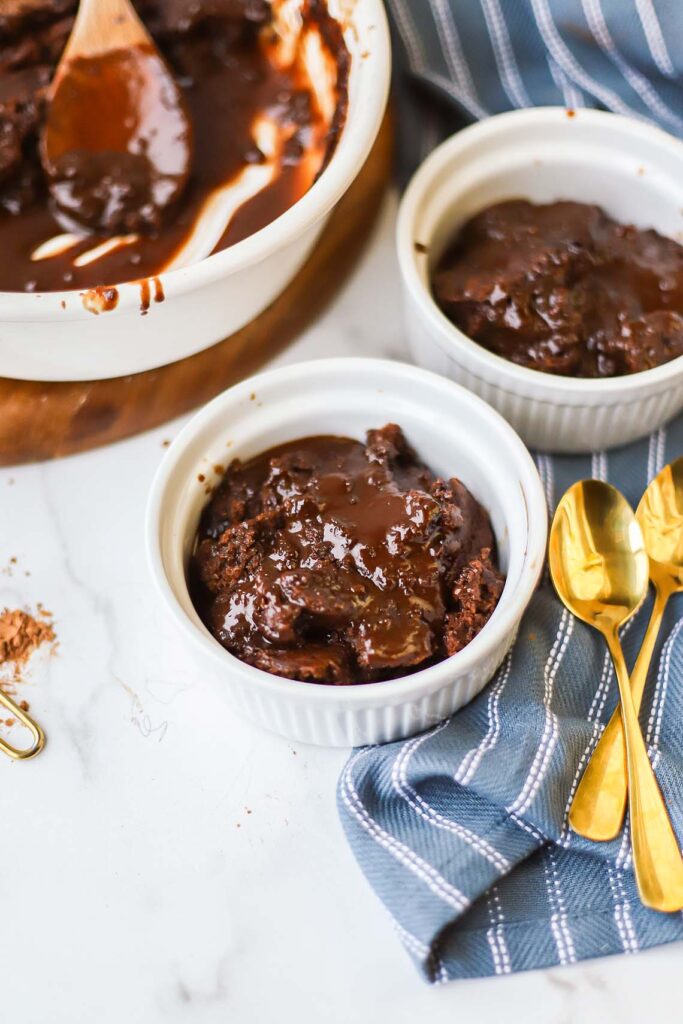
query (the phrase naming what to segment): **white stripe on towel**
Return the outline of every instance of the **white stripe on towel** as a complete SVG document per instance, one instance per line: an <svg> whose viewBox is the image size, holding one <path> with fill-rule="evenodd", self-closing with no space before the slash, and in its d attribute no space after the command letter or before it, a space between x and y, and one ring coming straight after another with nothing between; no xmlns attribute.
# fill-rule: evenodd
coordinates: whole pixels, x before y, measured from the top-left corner
<svg viewBox="0 0 683 1024"><path fill-rule="evenodd" d="M472 780L485 754L492 750L497 744L501 730L501 724L499 712L500 698L510 677L512 664L512 649L506 657L505 661L496 681L490 688L487 703L487 717L488 723L486 733L478 745L470 750L464 757L455 773L454 780L464 786L468 785Z"/></svg>
<svg viewBox="0 0 683 1024"><path fill-rule="evenodd" d="M477 94L476 87L464 52L450 5L447 0L428 0L437 29L437 33L449 71L455 80L462 94L467 100L469 109L476 112L475 116L481 119L488 116L488 112L482 105Z"/></svg>
<svg viewBox="0 0 683 1024"><path fill-rule="evenodd" d="M401 746L392 766L392 783L394 790L408 805L412 810L431 825L455 835L469 846L502 874L510 870L511 865L508 859L491 845L485 838L436 811L408 782L408 769L411 758L423 743L445 728L447 723L442 723L433 730L416 737Z"/></svg>
<svg viewBox="0 0 683 1024"><path fill-rule="evenodd" d="M558 954L559 964L564 965L576 962L576 954L563 895L561 889L552 847L548 845L542 853L545 882L551 914L550 919L550 925Z"/></svg>
<svg viewBox="0 0 683 1024"><path fill-rule="evenodd" d="M500 0L481 0L488 32L490 37L501 82L509 99L514 107L522 108L534 106L527 93L520 73L508 31L506 22L500 7Z"/></svg>
<svg viewBox="0 0 683 1024"><path fill-rule="evenodd" d="M491 950L495 973L499 975L512 973L511 960L504 932L504 917L501 904L498 887L494 885L487 895L487 909L491 926L487 930L487 940Z"/></svg>
<svg viewBox="0 0 683 1024"><path fill-rule="evenodd" d="M676 77L676 72L668 52L662 30L654 7L653 0L636 0L636 6L653 60L663 75L672 78Z"/></svg>
<svg viewBox="0 0 683 1024"><path fill-rule="evenodd" d="M653 759L653 768L657 766L661 755L659 748L661 729L670 673L672 652L679 635L683 626L683 618L680 618L670 633L662 650L653 700L647 728L646 740L650 748L650 755Z"/></svg>
<svg viewBox="0 0 683 1024"><path fill-rule="evenodd" d="M562 94L565 106L569 109L576 109L584 106L583 95L581 91L567 77L552 58L548 55L547 62L551 75L555 84Z"/></svg>
<svg viewBox="0 0 683 1024"><path fill-rule="evenodd" d="M376 843L381 846L429 888L432 893L456 911L463 912L469 905L469 901L464 894L449 882L430 864L408 847L382 828L371 816L362 802L353 783L352 769L356 762L372 748L364 748L350 759L342 775L341 786L342 798L349 812Z"/></svg>
<svg viewBox="0 0 683 1024"><path fill-rule="evenodd" d="M531 0L539 31L550 54L565 74L585 91L599 100L610 110L635 117L640 120L648 120L643 116L625 103L617 93L595 80L578 62L561 37L553 19L547 0Z"/></svg>
<svg viewBox="0 0 683 1024"><path fill-rule="evenodd" d="M558 631L544 668L544 727L542 737L526 779L518 796L507 808L508 812L521 815L526 811L539 791L548 769L559 735L559 726L557 718L551 707L553 696L555 679L574 629L574 618L565 608L563 610Z"/></svg>
<svg viewBox="0 0 683 1024"><path fill-rule="evenodd" d="M581 0L590 29L602 50L618 70L628 84L655 116L668 122L680 132L683 127L683 121L662 99L645 76L631 66L617 49L611 35L599 0Z"/></svg>

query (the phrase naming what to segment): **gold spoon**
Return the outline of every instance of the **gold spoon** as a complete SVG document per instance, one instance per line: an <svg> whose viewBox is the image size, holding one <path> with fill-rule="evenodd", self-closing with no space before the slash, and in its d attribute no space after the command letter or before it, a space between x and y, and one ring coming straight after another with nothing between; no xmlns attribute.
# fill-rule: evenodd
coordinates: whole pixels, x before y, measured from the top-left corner
<svg viewBox="0 0 683 1024"><path fill-rule="evenodd" d="M635 612L647 593L649 566L642 533L633 511L623 496L613 486L594 480L576 483L564 496L555 515L550 535L549 560L552 578L559 596L571 613L603 633L612 657L619 687L625 735L634 868L639 892L644 904L657 910L671 912L683 909L683 859L649 760L632 695L618 630Z"/></svg>
<svg viewBox="0 0 683 1024"><path fill-rule="evenodd" d="M650 484L640 502L636 516L642 531L649 560L649 573L655 588L655 599L650 619L639 654L631 676L630 685L635 711L639 712L651 661L667 602L673 594L683 590L683 456L664 469ZM627 783L623 726L618 705L595 750L578 786L569 815L570 824L576 832L597 842L613 839L621 829L627 801Z"/></svg>

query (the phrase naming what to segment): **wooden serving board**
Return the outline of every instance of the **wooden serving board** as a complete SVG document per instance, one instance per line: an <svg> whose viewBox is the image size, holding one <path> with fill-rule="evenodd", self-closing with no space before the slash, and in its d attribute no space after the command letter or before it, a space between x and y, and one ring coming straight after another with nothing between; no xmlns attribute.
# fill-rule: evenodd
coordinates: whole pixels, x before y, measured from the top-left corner
<svg viewBox="0 0 683 1024"><path fill-rule="evenodd" d="M0 466L5 466L69 455L110 443L160 425L208 401L220 391L251 374L293 341L328 305L356 263L379 210L391 172L393 137L388 118L363 169L332 215L315 250L295 279L266 311L234 335L193 356L167 366L126 377L88 382L57 382L22 381L0 378Z"/></svg>

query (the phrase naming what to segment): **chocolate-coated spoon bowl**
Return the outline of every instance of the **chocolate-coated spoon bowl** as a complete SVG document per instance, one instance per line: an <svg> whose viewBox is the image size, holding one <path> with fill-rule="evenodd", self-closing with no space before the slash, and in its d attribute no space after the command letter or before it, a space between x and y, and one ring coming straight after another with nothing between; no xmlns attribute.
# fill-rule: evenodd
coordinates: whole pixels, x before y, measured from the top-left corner
<svg viewBox="0 0 683 1024"><path fill-rule="evenodd" d="M190 174L192 130L185 102L172 74L128 0L82 0L75 24L49 91L47 115L41 142L41 155L50 190L67 230L76 226L120 234L160 228L167 208L178 200Z"/></svg>

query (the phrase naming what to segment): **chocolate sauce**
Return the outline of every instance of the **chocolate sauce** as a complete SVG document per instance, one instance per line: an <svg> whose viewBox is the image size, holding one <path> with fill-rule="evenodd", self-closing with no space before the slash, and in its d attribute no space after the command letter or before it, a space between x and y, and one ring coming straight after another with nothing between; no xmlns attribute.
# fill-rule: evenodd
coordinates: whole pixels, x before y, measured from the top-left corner
<svg viewBox="0 0 683 1024"><path fill-rule="evenodd" d="M52 197L66 230L83 227L111 235L142 231L159 233L167 208L177 201L186 184L192 159L192 131L182 96L164 62L152 47L139 45L94 56L74 58L63 64L52 88L42 140L42 159Z"/></svg>
<svg viewBox="0 0 683 1024"><path fill-rule="evenodd" d="M433 278L434 297L446 316L467 335L495 353L521 365L544 372L575 377L612 377L650 369L683 354L683 247L656 232L617 223L596 206L566 201L537 206L525 200L512 200L487 208L468 222L441 261Z"/></svg>
<svg viewBox="0 0 683 1024"><path fill-rule="evenodd" d="M236 243L275 219L307 191L332 151L344 121L349 59L340 27L320 0L304 0L305 22L319 32L336 67L336 112L330 126L319 107L299 59L287 67L275 60L277 41L269 35L270 3L257 0L136 0L136 6L181 89L193 128L193 159L187 186L166 217L148 208L143 216L131 219L130 193L127 197L126 168L112 167L110 184L116 194L109 210L110 191L92 197L92 211L79 210L77 219L105 217L112 230L142 230L140 237L80 267L73 261L106 240L106 233L92 233L61 254L35 262L29 256L41 244L65 231L65 224L49 194L39 158L38 141L44 120L46 92L72 25L76 0L34 0L31 12L22 18L0 18L0 252L0 291L86 289L99 285L155 277L183 246L209 193L237 176L248 165L265 161L252 136L254 118L265 112L288 136L274 180L238 210L214 251ZM58 201L68 211L84 192L65 177ZM77 180L83 166L66 170ZM316 159L301 159L305 152L317 154Z"/></svg>
<svg viewBox="0 0 683 1024"><path fill-rule="evenodd" d="M343 437L311 437L274 448L246 463L233 462L204 510L190 570L190 587L200 615L216 639L239 658L269 672L298 680L342 684L383 680L419 670L463 648L481 630L497 604L504 583L492 557L495 543L488 515L461 482L439 480L417 457L397 425L368 432L366 445Z"/></svg>

